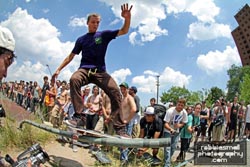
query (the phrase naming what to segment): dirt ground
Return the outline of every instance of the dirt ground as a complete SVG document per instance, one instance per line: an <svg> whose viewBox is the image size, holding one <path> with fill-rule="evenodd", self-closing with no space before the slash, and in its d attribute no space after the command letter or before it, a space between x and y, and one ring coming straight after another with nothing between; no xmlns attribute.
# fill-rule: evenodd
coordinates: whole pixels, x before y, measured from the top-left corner
<svg viewBox="0 0 250 167"><path fill-rule="evenodd" d="M50 167L54 164L57 164L54 166L67 167L88 167L95 166L96 159L90 154L88 153L88 149L87 149L80 147L78 148L78 152L74 152L69 143L61 143L57 141L54 141L50 142L45 144L47 145L41 145L42 148L47 152L50 157L52 164L50 163L46 163L45 166ZM34 115L29 113L29 112L24 109L13 102L6 98L0 93L0 104L2 104L5 110L9 113L6 113L13 119L14 119L18 122L19 122L25 119L33 119ZM25 150L21 150L15 151L17 150L11 150L8 154L12 157L16 157L21 153ZM0 157L4 157L6 153L2 152L0 155Z"/></svg>
<svg viewBox="0 0 250 167"><path fill-rule="evenodd" d="M92 155L88 153L88 149L80 148L78 148L78 152L74 152L68 143L64 144L55 141L53 142L48 143L44 146L41 145L41 146L48 154L50 158L50 161L41 166L47 167L51 167L55 166L60 167L91 167L95 166L96 159L93 157L90 156ZM14 158L21 154L21 153L26 150L19 151L13 150L10 152L8 152L9 155ZM2 155L0 156L4 157L6 153L2 153ZM5 164L9 164L7 163L5 162Z"/></svg>

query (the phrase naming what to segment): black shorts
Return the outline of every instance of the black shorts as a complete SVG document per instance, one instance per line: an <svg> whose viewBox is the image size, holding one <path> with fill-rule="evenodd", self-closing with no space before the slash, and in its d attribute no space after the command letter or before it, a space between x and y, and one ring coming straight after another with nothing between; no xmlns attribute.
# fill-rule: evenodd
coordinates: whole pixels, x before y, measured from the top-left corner
<svg viewBox="0 0 250 167"><path fill-rule="evenodd" d="M236 130L237 124L237 120L235 121L236 120L232 121L231 121L229 125L229 131L234 130Z"/></svg>
<svg viewBox="0 0 250 167"><path fill-rule="evenodd" d="M250 123L246 123L245 129L248 130L250 130Z"/></svg>
<svg viewBox="0 0 250 167"><path fill-rule="evenodd" d="M201 128L200 129L197 133L197 136L200 136L201 133L202 136L206 136L207 124L200 124Z"/></svg>

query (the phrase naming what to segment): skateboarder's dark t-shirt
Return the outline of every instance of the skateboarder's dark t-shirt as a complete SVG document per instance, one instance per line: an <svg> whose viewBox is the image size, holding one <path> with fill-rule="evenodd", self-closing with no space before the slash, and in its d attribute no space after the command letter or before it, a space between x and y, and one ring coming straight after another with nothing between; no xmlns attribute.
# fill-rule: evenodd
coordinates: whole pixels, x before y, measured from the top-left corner
<svg viewBox="0 0 250 167"><path fill-rule="evenodd" d="M82 51L82 57L81 61L80 68L98 68L98 70L106 71L105 59L105 55L109 42L117 36L119 30L113 30L115 31L108 30L104 30L106 31L100 31L93 33L88 33L78 38L72 51L72 53L77 54L81 53Z"/></svg>
<svg viewBox="0 0 250 167"><path fill-rule="evenodd" d="M140 125L141 129L144 129L144 138L153 138L156 131L157 132L162 132L163 125L162 120L156 117L153 122L147 122L145 117L143 117L140 121Z"/></svg>

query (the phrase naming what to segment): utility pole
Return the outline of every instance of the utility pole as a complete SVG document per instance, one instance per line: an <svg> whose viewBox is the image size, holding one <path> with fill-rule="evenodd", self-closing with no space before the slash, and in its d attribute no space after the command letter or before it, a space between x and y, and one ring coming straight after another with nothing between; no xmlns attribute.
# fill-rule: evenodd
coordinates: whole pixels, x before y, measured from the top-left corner
<svg viewBox="0 0 250 167"><path fill-rule="evenodd" d="M52 76L52 74L50 68L48 64L45 65L47 66L51 76Z"/></svg>
<svg viewBox="0 0 250 167"><path fill-rule="evenodd" d="M160 87L159 78L161 76L158 75L156 76L157 78L156 84L157 88L157 99L156 103L158 104L159 92L159 85Z"/></svg>

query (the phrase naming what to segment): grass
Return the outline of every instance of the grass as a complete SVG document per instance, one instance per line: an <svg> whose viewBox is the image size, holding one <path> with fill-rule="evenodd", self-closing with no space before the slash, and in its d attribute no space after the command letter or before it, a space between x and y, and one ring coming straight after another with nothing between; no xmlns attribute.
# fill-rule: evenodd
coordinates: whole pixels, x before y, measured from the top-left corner
<svg viewBox="0 0 250 167"><path fill-rule="evenodd" d="M7 117L4 122L4 126L0 127L0 139L1 137L0 144L0 150L3 152L7 152L14 149L26 149L32 145L36 143L40 143L42 145L46 143L46 142L55 138L55 135L31 126L29 125L25 125L21 130L17 128L17 124L12 120Z"/></svg>
<svg viewBox="0 0 250 167"><path fill-rule="evenodd" d="M98 167L108 166L109 167L115 167L120 166L120 162L119 158L120 156L120 152L118 148L117 147L113 147L112 150L105 154L111 159L112 163L113 164L110 164L104 165L97 161L96 160L95 166ZM151 164L148 160L142 159L138 159L135 153L131 152L129 154L129 167L150 167L151 165ZM163 159L164 151L163 153L163 148L160 148L159 150L158 157L161 159ZM151 153L152 151L152 149L148 149L148 152ZM157 166L163 166L163 161L162 164Z"/></svg>

